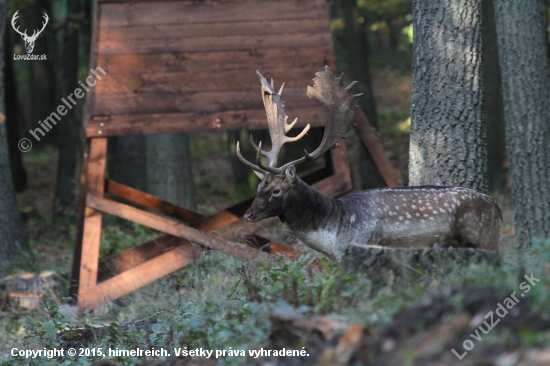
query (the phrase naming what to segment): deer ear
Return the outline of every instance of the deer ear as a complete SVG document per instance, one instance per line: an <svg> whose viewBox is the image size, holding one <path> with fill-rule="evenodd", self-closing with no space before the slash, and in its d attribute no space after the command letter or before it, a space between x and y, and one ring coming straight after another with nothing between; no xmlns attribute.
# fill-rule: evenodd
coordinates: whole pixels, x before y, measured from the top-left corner
<svg viewBox="0 0 550 366"><path fill-rule="evenodd" d="M285 175L290 184L294 184L294 183L296 179L296 169L294 165L292 165L290 166L285 171Z"/></svg>
<svg viewBox="0 0 550 366"><path fill-rule="evenodd" d="M253 170L253 171L260 180L263 180L264 178L264 174L262 174L262 173L255 170Z"/></svg>

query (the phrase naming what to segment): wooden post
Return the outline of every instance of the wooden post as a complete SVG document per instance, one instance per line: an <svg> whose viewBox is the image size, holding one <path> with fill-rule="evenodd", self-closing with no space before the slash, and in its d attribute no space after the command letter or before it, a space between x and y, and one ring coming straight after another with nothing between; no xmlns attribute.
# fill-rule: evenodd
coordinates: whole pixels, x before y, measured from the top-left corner
<svg viewBox="0 0 550 366"><path fill-rule="evenodd" d="M87 244L81 247L80 266L78 285L79 286L78 293L82 293L90 290L96 286L98 269L100 241L101 234L102 216L101 212L86 205L84 215L82 241ZM97 197L102 197L104 190L104 183L106 163L107 143L107 138L93 138L90 142L90 148L88 160L88 165L83 167L87 171L86 175L87 187L87 196L91 195ZM81 304L80 298L78 299L79 307Z"/></svg>
<svg viewBox="0 0 550 366"><path fill-rule="evenodd" d="M393 166L389 160L380 142L375 130L371 125L361 109L362 108L357 108L355 120L355 131L360 138L363 144L371 156L376 167L380 175L388 187L393 187L402 186L403 184L400 174Z"/></svg>

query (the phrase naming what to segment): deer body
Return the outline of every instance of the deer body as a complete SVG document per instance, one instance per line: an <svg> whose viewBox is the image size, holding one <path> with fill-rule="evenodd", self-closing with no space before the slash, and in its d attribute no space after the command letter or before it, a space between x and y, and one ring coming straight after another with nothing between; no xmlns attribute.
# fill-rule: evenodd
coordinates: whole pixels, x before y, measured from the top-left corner
<svg viewBox="0 0 550 366"><path fill-rule="evenodd" d="M245 214L245 220L258 222L264 218L278 216L286 229L307 245L337 261L341 259L346 247L353 244L363 244L387 246L412 247L440 246L471 247L497 251L502 227L501 211L496 202L490 197L467 188L428 186L379 189L364 191L339 199L332 199L317 191L297 177L295 165L318 157L331 147L350 129L354 114L353 96L348 93L350 87L344 89L339 86L341 78L336 78L328 69L318 72L314 80L317 85L308 88L308 95L324 103L327 118L324 137L320 147L303 158L276 168L277 153L284 142L293 141L304 135L309 126L295 138L286 137L286 132L293 126L285 123L284 104L279 96L260 74L262 88L273 144L271 152L264 152L260 146L253 145L257 152L255 165L242 158L237 144L237 156L262 178L255 200ZM261 156L269 158L269 166L262 165Z"/></svg>
<svg viewBox="0 0 550 366"><path fill-rule="evenodd" d="M451 246L456 247L471 247L497 251L502 225L501 212L496 202L488 196L466 188L426 186L368 190L339 199L332 199L315 190L293 174L278 177L267 174L259 187L259 193L245 217L248 221L258 221L267 217L278 216L286 229L311 248L320 252L335 260L340 261L346 247L352 244L364 244L401 247ZM276 197L270 193L277 189L284 193Z"/></svg>

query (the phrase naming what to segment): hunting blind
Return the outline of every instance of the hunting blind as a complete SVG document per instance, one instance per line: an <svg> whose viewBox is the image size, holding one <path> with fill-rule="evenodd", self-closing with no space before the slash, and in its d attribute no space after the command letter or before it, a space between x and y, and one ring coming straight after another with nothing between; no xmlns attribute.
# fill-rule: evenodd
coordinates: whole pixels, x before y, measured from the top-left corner
<svg viewBox="0 0 550 366"><path fill-rule="evenodd" d="M124 295L194 262L202 248L214 249L246 259L255 259L259 254L259 250L236 242L244 233L252 235L262 227L278 222L276 217L258 223L247 223L242 217L251 200L245 201L206 217L131 187L106 179L107 147L108 137L136 134L265 129L266 119L256 69L279 83L285 82L284 98L289 101L286 109L289 116L298 118L298 126L322 126L325 111L307 97L305 91L315 73L326 65L335 70L334 59L327 6L324 0L153 1L112 1L98 0L94 13L90 66L94 70L99 67L107 73L88 94L84 115L87 145L82 174L77 239L74 255L71 289L80 309L91 308ZM159 237L107 258L99 258L103 212L129 220L162 232ZM303 178L316 189L331 197L343 195L353 189L345 144L341 141L341 147L327 152L326 167ZM356 114L357 131L389 186L398 184L393 170L362 113ZM271 251L291 253L292 249L272 242Z"/></svg>

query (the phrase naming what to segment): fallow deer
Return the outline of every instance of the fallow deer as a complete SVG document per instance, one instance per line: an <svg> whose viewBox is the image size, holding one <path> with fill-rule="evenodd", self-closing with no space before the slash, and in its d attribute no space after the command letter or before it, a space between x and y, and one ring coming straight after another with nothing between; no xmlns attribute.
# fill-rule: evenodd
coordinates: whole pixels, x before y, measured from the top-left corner
<svg viewBox="0 0 550 366"><path fill-rule="evenodd" d="M304 157L277 167L277 156L283 144L295 141L303 137L309 129L309 124L295 137L285 136L298 120L288 124L281 95L283 87L276 93L273 86L258 72L261 83L261 90L273 148L268 152L262 150L262 144L255 145L251 135L251 142L256 151L256 165L243 158L237 142L237 155L244 164L254 170L262 180L258 187L256 197L244 216L246 220L255 222L270 217L278 216L286 229L308 246L339 262L346 247L352 244L368 244L385 246L416 247L437 246L472 247L497 251L502 227L502 216L498 204L490 197L470 189L459 187L423 186L367 190L341 198L329 198L302 181L296 174L296 165L318 158L337 143L352 127L356 107L353 101L361 95L352 95L350 91L356 82L351 83L346 89L342 85L343 74L337 79L326 66L324 71L317 71L313 87L308 86L306 95L321 102L325 110L325 130L320 146L310 154L306 152ZM262 163L262 156L268 159L268 166Z"/></svg>

